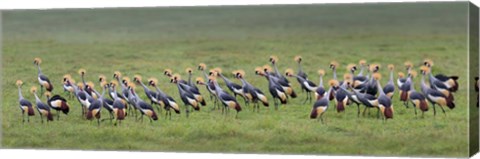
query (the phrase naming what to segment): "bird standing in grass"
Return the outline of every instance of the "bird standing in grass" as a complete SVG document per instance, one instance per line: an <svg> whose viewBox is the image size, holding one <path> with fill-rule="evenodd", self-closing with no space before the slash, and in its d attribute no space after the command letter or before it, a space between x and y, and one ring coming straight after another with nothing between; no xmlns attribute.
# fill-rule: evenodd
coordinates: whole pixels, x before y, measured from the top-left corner
<svg viewBox="0 0 480 159"><path fill-rule="evenodd" d="M159 112L162 105L163 107L165 103L159 99L158 98L158 94L154 91L150 90L142 81L142 77L139 75L135 75L133 79L136 83L141 85L142 86L145 93L145 94L151 102L151 105L155 105L156 104L158 106L157 109Z"/></svg>
<svg viewBox="0 0 480 159"><path fill-rule="evenodd" d="M446 88L451 92L456 92L458 89L458 83L457 81L459 77L457 76L447 76L442 74L438 74L434 76L430 73L430 79L429 77L431 84L433 81L438 88L437 83L436 85L435 80L437 80L445 85ZM431 68L433 65L433 61L429 59L425 59L427 60L424 60L424 65L430 68L430 70L433 68Z"/></svg>
<svg viewBox="0 0 480 159"><path fill-rule="evenodd" d="M404 73L403 72L399 72L398 74L397 85L400 90L402 86L406 81L408 79L406 78ZM409 61L406 61L404 64L404 65L406 69L408 75L413 68L413 64Z"/></svg>
<svg viewBox="0 0 480 159"><path fill-rule="evenodd" d="M274 101L275 110L278 110L279 103L278 102L276 99L280 100L280 103L283 104L287 104L287 98L288 100L287 94L279 83L275 80L274 79L275 77L268 72L267 69L263 69L259 67L258 66L255 70L256 75L265 76L268 81L269 84L268 85L270 94L271 94Z"/></svg>
<svg viewBox="0 0 480 159"><path fill-rule="evenodd" d="M384 87L383 90L388 97L392 98L394 94L395 89L393 73L394 69L394 65L390 64L389 63L388 67L390 75L390 78L388 82Z"/></svg>
<svg viewBox="0 0 480 159"><path fill-rule="evenodd" d="M36 87L32 87L31 89L31 93L34 94L36 101L36 107L41 119L42 124L43 122L43 116L46 116L47 120L47 122L49 121L53 121L53 117L51 113L50 108L47 104L43 103L37 95L37 89Z"/></svg>
<svg viewBox="0 0 480 159"><path fill-rule="evenodd" d="M420 67L422 75L421 84L421 88L423 93L426 97L427 99L432 105L434 111L434 115L435 117L436 113L435 105L439 105L445 115L446 115L445 111L443 107L446 106L447 106L451 109L453 109L455 106L454 102L450 100L441 92L435 89L433 89L427 86L427 85L425 82L425 77L429 72L429 68L425 66Z"/></svg>
<svg viewBox="0 0 480 159"><path fill-rule="evenodd" d="M216 71L216 74L223 79L227 87L234 95L234 96L236 100L237 95L241 96L244 100L244 102L247 106L248 105L248 101L244 95L243 89L242 86L231 81L222 74L222 70L219 68L215 68L214 71Z"/></svg>
<svg viewBox="0 0 480 159"><path fill-rule="evenodd" d="M415 116L417 116L417 109L420 109L422 112L422 117L424 116L424 112L428 111L428 105L426 97L422 94L418 92L414 89L414 85L413 82L410 84L409 97L411 103L413 104L414 108ZM412 82L413 80L413 79L416 75L416 72L412 70L410 72L410 77Z"/></svg>
<svg viewBox="0 0 480 159"><path fill-rule="evenodd" d="M274 69L274 73L272 73L277 79L278 77L278 81L282 81L280 82L285 84L282 84L282 87L289 87L291 88L286 89L285 92L289 96L292 98L296 98L297 96L294 90L289 86L291 86L290 83L286 77L281 74L278 70L277 66L278 58L275 56L270 56L269 61L270 61L272 66Z"/></svg>
<svg viewBox="0 0 480 159"><path fill-rule="evenodd" d="M158 80L154 78L150 78L149 80L148 78L148 84L151 86L155 87L157 92L157 98L161 100L164 104L164 109L166 110L166 114L165 119L168 115L170 118L171 121L171 109L172 109L176 112L174 113L180 114L180 110L178 105L174 99L170 96L165 93L157 86Z"/></svg>
<svg viewBox="0 0 480 159"><path fill-rule="evenodd" d="M67 93L68 98L71 99L72 99L75 93L74 94L74 89L72 85L67 83L66 81L69 80L73 82L71 83L75 83L72 78L70 74L67 74L63 76L63 84L64 92Z"/></svg>
<svg viewBox="0 0 480 159"><path fill-rule="evenodd" d="M378 93L377 84L377 83L376 79L372 78L370 78L370 80L368 82L366 86L366 93L374 96ZM377 73L379 71L380 67L380 65L378 64L371 64L369 69L371 74L373 78L373 74Z"/></svg>
<svg viewBox="0 0 480 159"><path fill-rule="evenodd" d="M433 66L433 62L429 60L425 60L425 65L428 69L428 71L430 86L431 88L439 91L446 96L449 101L454 101L454 97L451 90L458 89L453 87L458 86L458 84L456 84L456 80L450 79L452 80L445 81L445 82L434 76L433 75L431 72L431 67ZM440 76L444 77L446 76L442 75ZM458 79L458 77L455 77L455 79Z"/></svg>
<svg viewBox="0 0 480 159"><path fill-rule="evenodd" d="M384 118L382 119L386 120L389 119L393 119L394 110L393 107L392 103L391 98L387 96L382 87L380 83L381 76L380 73L375 73L371 76L375 79L377 86L377 87L379 94L377 99L378 101L378 106Z"/></svg>
<svg viewBox="0 0 480 159"><path fill-rule="evenodd" d="M152 106L141 99L138 95L139 94L133 94L135 97L135 104L137 108L141 113L140 119L143 123L143 117L144 115L148 117L149 117L151 123L153 118L153 120L157 121L158 119L157 115ZM138 118L137 120L139 120Z"/></svg>
<svg viewBox="0 0 480 159"><path fill-rule="evenodd" d="M341 112L345 111L345 107L347 106L348 102L348 96L347 92L337 88L343 88L346 89L349 85L349 81L351 81L351 75L347 73L348 74L344 74L344 80L342 81L338 87L335 87L335 89L333 89L335 93L335 107L338 113Z"/></svg>
<svg viewBox="0 0 480 159"><path fill-rule="evenodd" d="M329 104L329 99L330 93L334 92L332 90L339 85L338 81L334 80L330 80L329 83L330 87L327 92L327 94L318 100L313 104L313 108L310 114L310 118L313 119L314 119L318 118L322 123L323 125L324 121L323 116L326 111L327 111Z"/></svg>
<svg viewBox="0 0 480 159"><path fill-rule="evenodd" d="M322 98L326 93L326 91L323 86L323 77L325 74L325 70L321 69L319 71L318 69L319 79L319 83L316 90L315 91L315 99L318 100Z"/></svg>
<svg viewBox="0 0 480 159"><path fill-rule="evenodd" d="M185 106L186 115L187 119L189 116L190 110L189 112L188 106L194 107L193 108L194 110L199 111L200 109L199 104L194 95L190 92L183 89L179 82L181 79L180 75L173 75L171 79L171 83L176 84L179 92L180 97L182 100Z"/></svg>
<svg viewBox="0 0 480 159"><path fill-rule="evenodd" d="M53 86L47 76L44 75L41 70L40 65L42 61L40 58L36 58L34 59L34 63L37 67L38 71L38 80L41 88L40 92L43 93L43 88L44 86L46 90L50 92L53 91Z"/></svg>
<svg viewBox="0 0 480 159"><path fill-rule="evenodd" d="M329 66L333 73L333 79L338 81L337 77L337 73L336 71L338 66L339 68L339 63L335 61L331 61ZM332 89L333 90L329 90L334 92L329 93L329 100L331 100L335 99L335 92L333 91L336 91Z"/></svg>
<svg viewBox="0 0 480 159"><path fill-rule="evenodd" d="M19 106L22 112L22 122L25 122L25 113L27 113L27 121L30 122L29 117L35 115L32 103L23 97L21 88L23 84L24 83L20 80L18 80L17 79L16 84L18 88L19 96Z"/></svg>
<svg viewBox="0 0 480 159"><path fill-rule="evenodd" d="M102 107L104 107L105 101L103 100L106 91L105 90L108 85L107 84L104 80L100 85L101 85L102 89L102 93L100 94L98 94L98 92L94 90L94 93L98 95L98 99L95 99L91 105L88 109L87 115L86 118L88 120L92 120L94 116L97 120L97 124L100 125L101 111Z"/></svg>
<svg viewBox="0 0 480 159"><path fill-rule="evenodd" d="M57 120L59 120L60 114L59 112L61 111L66 115L68 115L69 111L69 106L66 99L60 96L61 95L56 95L52 96L50 92L46 92L45 94L47 98L47 103L50 107L51 108L57 111Z"/></svg>
<svg viewBox="0 0 480 159"><path fill-rule="evenodd" d="M258 102L260 101L266 107L270 106L267 98L261 90L255 87L247 81L244 79L245 73L243 70L236 70L238 71L234 71L234 73L235 77L241 80L242 84L244 95L248 99L253 102L254 106L254 112L256 108L257 112L259 112L259 106Z"/></svg>
<svg viewBox="0 0 480 159"><path fill-rule="evenodd" d="M298 69L297 76L298 76L304 79L304 80L301 79L297 77L297 80L298 82L301 86L302 92L307 91L308 93L308 89L304 87L303 82L303 81L309 79L306 77L308 77L306 73L303 70L301 65L302 59L302 57L300 56L296 56L295 55L294 60L297 64L298 65ZM307 97L308 99L308 94Z"/></svg>
<svg viewBox="0 0 480 159"><path fill-rule="evenodd" d="M116 80L115 85L120 85L121 91L121 93L117 93L116 97L117 95L120 99L121 97L121 102L124 103L125 106L124 106L126 110L130 113L133 111L137 111L131 108L136 108L128 104L133 105L133 102L129 101L129 95L128 97L129 92L127 88L127 86L130 81L131 80L127 77L120 77L122 76L121 72L117 71L115 71L113 75L113 77ZM113 91L109 91L109 94L112 99L114 99ZM119 80L122 78L122 81Z"/></svg>
<svg viewBox="0 0 480 159"><path fill-rule="evenodd" d="M215 86L216 94L218 95L218 99L221 101L224 106L224 109L222 109L222 113L225 113L226 116L229 112L229 109L235 109L237 113L236 114L235 118L239 117L238 116L238 113L242 110L241 107L234 97L224 91L220 86L216 80L216 77L219 76L218 71L217 73L212 76L211 76L209 81L213 83Z"/></svg>
<svg viewBox="0 0 480 159"><path fill-rule="evenodd" d="M298 81L299 79L300 84L302 87L306 92L307 93L305 101L302 103L304 104L308 101L310 101L311 103L312 99L311 92L313 92L317 89L317 85L310 81L297 74L298 75L294 74L294 73L292 69L287 69L285 75L288 77L296 77Z"/></svg>
<svg viewBox="0 0 480 159"><path fill-rule="evenodd" d="M208 81L206 85L205 85L207 89L210 94L210 100L214 100L214 109L216 105L218 98L217 100L215 89L214 91L215 86L209 82ZM207 69L207 68L206 64L202 63L200 63L198 67L198 70L201 70L203 74L205 79L209 79L209 78L205 70ZM198 85L198 82L197 83Z"/></svg>
<svg viewBox="0 0 480 159"><path fill-rule="evenodd" d="M85 79L86 70L84 69L79 69L78 73L81 75L82 82L84 87L83 90L90 96L95 99L97 99L98 98L94 92L93 93L93 88L94 86L92 82L86 82Z"/></svg>
<svg viewBox="0 0 480 159"><path fill-rule="evenodd" d="M195 83L192 82L192 76L193 70L190 68L186 68L186 70L185 70L188 75L188 79L187 84L191 87L198 91L199 90L197 86L196 87Z"/></svg>
<svg viewBox="0 0 480 159"><path fill-rule="evenodd" d="M116 85L118 85L114 82L113 82L109 84L111 90L113 90L114 94L113 110L116 121L115 121L114 125L121 124L121 121L125 119L125 117L127 114L125 108L125 104L123 103L121 98L117 96Z"/></svg>

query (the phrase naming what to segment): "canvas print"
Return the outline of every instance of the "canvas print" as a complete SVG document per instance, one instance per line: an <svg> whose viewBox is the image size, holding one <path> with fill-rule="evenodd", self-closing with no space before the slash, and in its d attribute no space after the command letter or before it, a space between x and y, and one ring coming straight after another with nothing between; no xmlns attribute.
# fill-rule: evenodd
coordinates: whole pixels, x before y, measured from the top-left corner
<svg viewBox="0 0 480 159"><path fill-rule="evenodd" d="M470 139L479 131L470 131L469 124L472 118L478 119L478 104L474 95L478 96L478 56L476 76L469 74L469 6L468 2L433 2L427 3L321 4L236 6L124 8L94 9L6 10L1 12L2 23L1 148L141 151L279 154L399 156L444 157L467 157L478 150L478 144L473 153Z"/></svg>

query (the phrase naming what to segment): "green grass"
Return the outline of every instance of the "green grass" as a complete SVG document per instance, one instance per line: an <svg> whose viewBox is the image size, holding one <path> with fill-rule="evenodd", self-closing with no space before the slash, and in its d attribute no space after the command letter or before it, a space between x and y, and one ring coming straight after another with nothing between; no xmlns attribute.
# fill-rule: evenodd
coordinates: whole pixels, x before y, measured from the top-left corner
<svg viewBox="0 0 480 159"><path fill-rule="evenodd" d="M437 156L466 157L468 153L467 86L467 19L466 2L449 3L427 3L323 5L215 7L194 7L123 9L22 10L2 12L3 27L2 74L2 148L14 148L153 151L251 153L410 156ZM94 82L101 73L110 77L116 69L131 77L136 74L160 79L160 87L179 101L177 89L162 73L166 67L185 76L185 67L195 68L202 61L210 67L221 67L226 72L244 68L247 72L246 79L269 95L266 80L254 75L253 68L267 64L269 55L279 55L279 66L281 70L291 67L297 70L293 58L296 54L304 57L304 68L314 82L318 82L317 69L327 69L331 59L341 62L340 76L347 71L343 68L349 63L356 63L361 59L382 64L383 85L387 80L386 64L395 64L398 72L402 67L403 61L409 60L419 65L424 58L430 58L435 61L434 72L460 76L460 89L455 95L457 107L447 111L446 117L440 112L435 119L431 108L424 118L415 118L412 108L406 109L398 100L398 91L394 97L395 118L384 123L376 118L374 109L371 116L356 118L356 106L346 108L346 113L335 113L332 103L326 114L326 125L309 118L311 104L301 104L304 98L295 79L290 80L300 96L278 110L261 107L261 113L253 113L251 108L242 105L244 109L235 120L233 111L228 117L222 116L220 111L211 111L212 102L207 99L208 105L186 119L183 110L181 115L173 115L173 121L165 120L163 111L159 121L139 123L129 116L118 128L106 121L98 128L95 122L85 121L80 118L80 106L76 100L68 101L72 109L69 115L48 124L40 124L38 115L29 123L22 124L15 81L19 78L25 82L23 89L24 96L32 102L35 98L27 92L31 86L38 86L36 70L33 64L33 57L43 58L42 69L55 85L54 93L62 93L61 80L64 74L69 73L79 82L78 69L83 68L87 70L86 78ZM145 99L142 88L137 88L137 92ZM206 98L208 94L204 87L199 87ZM326 81L331 78L331 71L328 72ZM104 109L102 117L109 116ZM194 76L202 76L197 70ZM416 81L419 90L419 77Z"/></svg>

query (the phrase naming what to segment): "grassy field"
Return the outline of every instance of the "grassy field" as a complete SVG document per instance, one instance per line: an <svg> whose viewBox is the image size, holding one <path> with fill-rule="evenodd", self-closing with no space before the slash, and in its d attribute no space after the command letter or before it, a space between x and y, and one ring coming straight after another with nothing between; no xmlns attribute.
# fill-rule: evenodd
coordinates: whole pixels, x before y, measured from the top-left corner
<svg viewBox="0 0 480 159"><path fill-rule="evenodd" d="M467 86L467 17L466 2L449 3L430 3L321 5L214 7L195 7L120 9L24 10L2 12L3 46L2 50L2 132L1 147L9 148L156 151L292 154L374 155L389 156L437 156L466 157L468 153ZM300 94L300 87L294 78L290 80L300 96L278 110L261 107L261 113L254 113L251 108L242 105L244 109L235 120L233 111L229 116L222 116L220 111L211 111L212 102L207 100L208 105L186 119L183 110L181 115L174 115L172 120L165 120L163 111L159 121L138 123L130 117L120 126L116 127L106 121L98 128L96 123L80 119L81 108L76 100L68 101L72 109L69 115L48 124L41 124L37 114L29 123L22 124L15 81L19 78L25 82L23 89L24 96L31 101L35 99L28 91L31 86L38 86L36 70L32 59L39 57L43 58L42 71L53 81L55 94L62 94L61 79L64 74L69 73L79 82L77 70L84 67L87 71L86 78L94 82L101 73L110 77L117 70L130 77L136 74L160 79L160 87L180 102L177 89L162 73L166 67L185 76L184 68L195 67L203 61L210 67L220 67L227 72L237 69L247 70L246 79L269 95L266 80L254 75L253 68L267 64L269 55L279 55L279 69L296 68L293 57L300 54L304 59L304 68L314 82L318 82L317 69L327 69L331 59L341 63L340 75L346 72L345 67L348 63L357 63L360 59L382 64L382 74L387 77L386 64L394 64L403 71L403 62L409 60L419 65L425 57L436 61L433 72L460 76L460 89L455 95L457 107L447 111L447 117L441 113L434 119L432 109L422 118L415 118L412 108L406 109L398 100L398 91L394 99L395 114L394 119L384 123L376 118L372 109L372 116L356 118L356 106L348 107L345 113L337 113L331 109L326 113L326 125L308 118L312 104L302 104L305 94ZM204 87L199 87L206 98L208 94ZM136 91L146 99L141 88ZM329 69L326 80L333 77ZM107 111L103 111L101 116L108 117ZM418 77L415 88L420 89ZM202 76L197 70L194 76ZM382 85L389 79L383 78Z"/></svg>

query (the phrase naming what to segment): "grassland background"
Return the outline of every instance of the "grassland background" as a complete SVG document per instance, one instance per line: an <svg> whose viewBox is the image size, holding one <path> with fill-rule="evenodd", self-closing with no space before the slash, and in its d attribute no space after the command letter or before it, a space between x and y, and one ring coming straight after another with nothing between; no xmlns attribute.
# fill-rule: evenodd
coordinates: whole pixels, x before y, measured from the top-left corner
<svg viewBox="0 0 480 159"><path fill-rule="evenodd" d="M468 154L467 98L467 2L462 2L446 3L359 4L337 5L249 6L100 9L38 10L2 11L3 44L2 59L2 132L1 147L8 148L160 151L246 153L329 154L339 155L464 156ZM398 100L398 91L394 99L395 115L393 120L383 123L373 116L356 118L356 106L347 108L344 114L328 111L325 126L308 118L312 104L302 104L305 93L277 111L262 108L260 113L253 113L250 107L245 107L236 120L233 113L227 117L222 116L220 111L210 111L211 103L186 119L183 111L181 116L174 115L172 121L165 120L163 113L159 121L138 123L129 118L118 128L107 122L97 127L95 122L84 121L79 117L80 107L76 100L69 101L72 109L68 117L62 115L61 120L46 124L40 124L38 115L29 123L22 124L15 82L18 78L25 82L23 89L25 97L33 102L35 97L27 92L31 86L38 86L36 70L32 62L34 57L42 57L42 70L53 82L56 94L62 92L61 77L68 72L79 82L77 70L84 67L87 71L86 80L95 81L100 73L111 77L113 71L118 70L131 77L136 74L160 79L160 87L180 102L177 90L162 74L162 69L169 68L185 76L184 69L205 61L209 67L221 67L227 72L237 69L247 70L246 79L268 94L266 79L254 76L253 67L268 64L268 55L279 55L279 68L283 70L290 66L296 69L293 57L301 54L304 58L304 68L311 80L318 82L316 71L321 68L328 69L328 62L335 59L341 63L340 75L345 72L344 66L349 63L356 63L361 59L386 65L391 63L400 66L408 59L419 65L425 57L435 60L434 73L454 74L460 76L460 90L455 94L457 107L453 110L447 110L447 118L440 113L434 120L432 109L427 113L424 119L414 117L413 109L405 109ZM296 80L292 79L292 83L300 93ZM383 76L387 78L387 70L382 69ZM207 96L206 90L200 86L202 93ZM328 72L326 80L331 78L331 71ZM137 92L143 96L143 91L139 88ZM102 116L109 116L104 110ZM419 90L419 77L416 81ZM196 76L202 75L197 71Z"/></svg>

